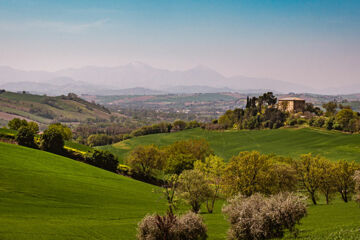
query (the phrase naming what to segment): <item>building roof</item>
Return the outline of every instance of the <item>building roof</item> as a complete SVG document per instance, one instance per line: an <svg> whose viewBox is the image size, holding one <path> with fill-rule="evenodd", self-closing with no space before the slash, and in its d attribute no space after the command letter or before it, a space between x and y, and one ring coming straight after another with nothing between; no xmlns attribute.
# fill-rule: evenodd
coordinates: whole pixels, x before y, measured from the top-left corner
<svg viewBox="0 0 360 240"><path fill-rule="evenodd" d="M288 98L282 98L278 100L280 101L306 101L304 99L295 97L286 97Z"/></svg>

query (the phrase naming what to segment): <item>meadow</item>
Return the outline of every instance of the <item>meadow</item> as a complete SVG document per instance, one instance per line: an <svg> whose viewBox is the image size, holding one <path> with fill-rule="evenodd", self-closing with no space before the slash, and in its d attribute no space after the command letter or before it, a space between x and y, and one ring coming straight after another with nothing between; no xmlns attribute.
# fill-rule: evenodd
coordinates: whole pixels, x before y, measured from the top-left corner
<svg viewBox="0 0 360 240"><path fill-rule="evenodd" d="M148 213L161 212L165 211L166 204L154 186L127 178L80 162L42 151L4 143L0 143L0 239L131 239L135 239L137 222ZM304 218L300 227L299 239L360 239L358 231L360 215L360 208L353 202L346 204L336 199L331 205L324 205L322 201L318 206L310 206L308 216ZM218 201L214 214L201 213L208 227L209 240L218 240L225 239L228 225L220 211L223 201ZM185 211L187 207L183 206L180 211ZM290 239L291 235L285 238Z"/></svg>
<svg viewBox="0 0 360 240"><path fill-rule="evenodd" d="M225 131L209 131L197 128L178 132L148 135L130 139L111 145L99 147L110 151L118 156L120 161L123 161L131 150L135 147L139 145L155 144L159 146L165 146L184 139L204 139L208 141L215 154L223 157L226 161L235 155L242 151L248 151L255 150L267 154L273 153L284 156L288 156L296 158L303 154L309 153L320 154L332 160L352 160L360 162L360 134L347 134L339 132L313 128L289 128L258 130L247 130L237 131L233 130Z"/></svg>

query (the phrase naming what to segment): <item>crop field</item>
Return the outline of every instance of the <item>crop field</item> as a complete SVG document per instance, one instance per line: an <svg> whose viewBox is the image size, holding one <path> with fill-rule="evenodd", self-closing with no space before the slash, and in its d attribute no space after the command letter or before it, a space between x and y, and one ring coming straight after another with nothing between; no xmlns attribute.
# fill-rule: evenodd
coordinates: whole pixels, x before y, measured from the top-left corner
<svg viewBox="0 0 360 240"><path fill-rule="evenodd" d="M154 186L140 182L69 159L49 153L0 142L0 240L41 239L135 239L137 222L148 213L164 212L166 205ZM332 204L328 206L321 203L317 206L310 206L308 216L304 218L300 226L299 239L359 239L359 229L360 208L352 202L346 204L336 199ZM218 201L214 214L201 213L207 226L210 240L218 240L225 239L228 224L220 211L223 201ZM185 211L185 205L180 210ZM290 235L285 239L291 239Z"/></svg>
<svg viewBox="0 0 360 240"><path fill-rule="evenodd" d="M338 132L309 128L285 128L273 130L253 130L231 131L208 131L199 128L173 133L156 134L138 137L123 141L110 146L99 147L108 150L119 156L120 160L124 160L129 152L135 147L139 145L155 144L161 146L170 144L180 140L189 139L206 139L215 153L227 160L242 151L248 151L255 150L265 154L273 153L284 156L299 157L299 155L309 153L320 154L332 160L338 160L343 159L348 160L352 160L360 162L360 134L351 135Z"/></svg>

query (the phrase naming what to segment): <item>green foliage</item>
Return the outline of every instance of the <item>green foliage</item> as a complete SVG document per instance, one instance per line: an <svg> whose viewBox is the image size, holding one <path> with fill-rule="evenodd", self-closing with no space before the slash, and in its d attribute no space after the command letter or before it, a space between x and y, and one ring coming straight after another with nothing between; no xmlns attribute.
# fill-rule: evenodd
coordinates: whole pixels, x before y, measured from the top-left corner
<svg viewBox="0 0 360 240"><path fill-rule="evenodd" d="M61 154L63 151L64 145L65 143L63 133L59 127L53 127L45 130L43 134L41 136L41 143L40 147L42 150L49 151L49 152Z"/></svg>
<svg viewBox="0 0 360 240"><path fill-rule="evenodd" d="M290 165L284 162L278 163L274 155L263 155L258 152L254 151L252 152L240 152L239 155L232 157L225 170L224 179L226 192L231 196L240 193L246 196L250 196L255 193L272 194L282 191L286 191L293 190L296 185L296 176Z"/></svg>
<svg viewBox="0 0 360 240"><path fill-rule="evenodd" d="M338 128L340 128L345 131L352 132L359 131L359 126L357 126L357 121L358 123L359 119L356 113L350 109L341 109L336 115L336 123L338 124Z"/></svg>
<svg viewBox="0 0 360 240"><path fill-rule="evenodd" d="M344 161L345 160L341 160L335 164L335 166L334 170L332 174L335 176L335 186L337 190L340 194L344 202L346 203L350 200L355 188L355 183L354 176L356 171L360 169L359 165L354 162Z"/></svg>
<svg viewBox="0 0 360 240"><path fill-rule="evenodd" d="M49 130L51 129L55 129L59 132L60 132L63 137L64 140L71 140L72 138L72 132L70 128L60 123L56 123L54 124L50 124L48 128Z"/></svg>
<svg viewBox="0 0 360 240"><path fill-rule="evenodd" d="M180 131L185 129L187 125L188 124L184 121L180 120L175 120L177 121L174 121L172 125L173 125L173 130L176 131Z"/></svg>
<svg viewBox="0 0 360 240"><path fill-rule="evenodd" d="M39 125L35 122L28 122L28 126L33 133L36 134L39 132Z"/></svg>
<svg viewBox="0 0 360 240"><path fill-rule="evenodd" d="M15 118L11 120L8 123L8 127L13 130L17 130L21 128L19 127L26 126L28 125L28 122L24 119Z"/></svg>
<svg viewBox="0 0 360 240"><path fill-rule="evenodd" d="M208 182L209 185L212 189L212 193L211 197L207 200L207 209L209 213L212 213L214 209L215 202L216 200L219 196L222 185L222 180L226 165L225 164L224 159L214 155L209 155L211 156L206 157L204 162L203 162L199 160L194 163L194 169L200 171L205 177Z"/></svg>
<svg viewBox="0 0 360 240"><path fill-rule="evenodd" d="M117 169L118 163L119 163L117 159L114 155L107 151L98 150L94 150L86 154L85 159L86 162L94 166L110 171L115 172Z"/></svg>
<svg viewBox="0 0 360 240"><path fill-rule="evenodd" d="M317 193L320 187L322 179L323 163L324 159L319 156L314 156L311 154L302 154L300 160L293 162L301 183L303 188L308 192L312 201L316 205L317 203Z"/></svg>
<svg viewBox="0 0 360 240"><path fill-rule="evenodd" d="M134 149L130 154L126 161L128 165L132 168L132 170L141 175L146 177L150 177L154 175L156 171L162 170L164 166L164 158L162 153L159 148L154 145L148 145L146 146L139 146Z"/></svg>
<svg viewBox="0 0 360 240"><path fill-rule="evenodd" d="M212 190L209 185L205 177L200 171L196 170L185 170L180 174L178 182L178 186L176 190L176 193L190 205L192 209L192 211L196 213L199 212L202 203L209 199L213 194Z"/></svg>
<svg viewBox="0 0 360 240"><path fill-rule="evenodd" d="M329 116L333 116L337 113L336 112L338 105L336 101L331 101L329 102L322 105L322 106L326 111L326 116L331 117Z"/></svg>
<svg viewBox="0 0 360 240"><path fill-rule="evenodd" d="M163 148L166 161L166 165L165 172L175 174L179 174L183 171L193 169L195 161L199 160L204 161L206 157L213 153L209 145L206 141L202 139L198 140L192 139L186 140L178 141L170 145Z"/></svg>
<svg viewBox="0 0 360 240"><path fill-rule="evenodd" d="M278 128L284 125L286 114L274 107L277 100L270 91L259 97L247 98L246 109L238 109L230 110L226 111L224 115L220 116L218 120L218 124L223 128L227 129L232 128L236 125L236 129L243 129ZM212 128L209 124L208 129Z"/></svg>
<svg viewBox="0 0 360 240"><path fill-rule="evenodd" d="M25 146L28 147L36 147L35 140L34 142L35 133L33 128L29 126L21 126L18 130L15 139L19 145Z"/></svg>

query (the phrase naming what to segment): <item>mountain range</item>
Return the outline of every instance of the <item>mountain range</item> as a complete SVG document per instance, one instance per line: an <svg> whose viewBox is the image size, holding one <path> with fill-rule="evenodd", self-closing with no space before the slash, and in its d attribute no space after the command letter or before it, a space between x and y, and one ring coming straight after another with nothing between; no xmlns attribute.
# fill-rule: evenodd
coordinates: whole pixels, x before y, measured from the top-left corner
<svg viewBox="0 0 360 240"><path fill-rule="evenodd" d="M24 71L5 66L0 66L0 88L12 91L26 91L41 94L56 95L65 94L72 92L79 94L114 95L151 95L171 93L201 93L224 92L261 92L265 90L282 93L295 92L299 93L307 92L311 93L334 94L346 94L360 92L360 84L355 86L348 86L330 89L316 89L300 84L293 83L272 79L241 76L226 77L212 69L203 66L199 66L183 71L177 70L173 71L164 69L155 68L149 65L143 63L135 62L123 66L113 67L102 67L90 66L79 68L66 69L54 72L40 71Z"/></svg>

